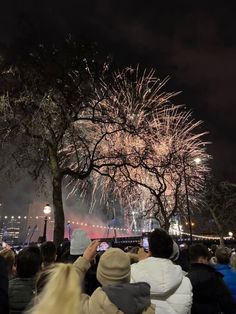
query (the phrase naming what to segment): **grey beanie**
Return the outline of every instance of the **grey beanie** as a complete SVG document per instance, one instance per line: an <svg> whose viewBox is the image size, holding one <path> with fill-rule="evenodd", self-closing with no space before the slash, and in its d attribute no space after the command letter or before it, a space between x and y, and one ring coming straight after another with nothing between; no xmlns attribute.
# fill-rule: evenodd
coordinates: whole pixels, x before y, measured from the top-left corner
<svg viewBox="0 0 236 314"><path fill-rule="evenodd" d="M73 255L81 255L83 254L85 250L91 242L91 241L84 230L79 229L75 229L72 234L71 244L70 249L70 254Z"/></svg>
<svg viewBox="0 0 236 314"><path fill-rule="evenodd" d="M104 286L109 284L120 283L128 283L130 280L130 258L125 252L118 248L110 248L102 255L98 264L97 273L97 278L100 283Z"/></svg>

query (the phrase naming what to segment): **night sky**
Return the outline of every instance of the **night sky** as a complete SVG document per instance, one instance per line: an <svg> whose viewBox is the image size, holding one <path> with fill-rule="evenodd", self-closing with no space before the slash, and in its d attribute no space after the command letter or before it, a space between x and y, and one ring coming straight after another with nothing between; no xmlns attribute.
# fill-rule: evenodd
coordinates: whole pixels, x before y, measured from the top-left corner
<svg viewBox="0 0 236 314"><path fill-rule="evenodd" d="M68 1L9 0L1 3L0 18L0 47L12 45L15 41L28 39L37 42L44 41L61 42L69 32L75 39L96 41L105 53L112 55L115 64L119 67L139 64L143 67L156 68L158 75L162 78L170 75L171 79L166 86L167 90L184 91L176 99L176 103L185 103L188 108L192 109L196 118L204 121L203 129L210 132L206 139L212 142L208 149L213 158L212 164L214 172L219 178L236 180L236 173L234 162L236 150L234 143L236 130L235 116L236 38L235 34L236 26L235 12L232 1L220 2L218 7L216 1L193 1L137 1L125 0Z"/></svg>

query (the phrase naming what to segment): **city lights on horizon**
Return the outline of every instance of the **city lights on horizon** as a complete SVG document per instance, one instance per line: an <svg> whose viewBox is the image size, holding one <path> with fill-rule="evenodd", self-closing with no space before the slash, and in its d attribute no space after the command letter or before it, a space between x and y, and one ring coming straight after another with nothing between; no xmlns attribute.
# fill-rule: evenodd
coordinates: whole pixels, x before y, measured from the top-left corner
<svg viewBox="0 0 236 314"><path fill-rule="evenodd" d="M112 231L114 230L122 232L132 232L141 234L141 233L154 231L152 230L154 229L140 229L131 228L133 229L128 228L116 227L110 227L106 225L95 224L91 224L91 225L85 222L73 221L67 220L67 224L77 225L84 227L88 227L94 229L104 229ZM190 234L186 232L183 232L183 230L182 225L180 225L176 223L173 223L170 229L170 234L180 236L189 236ZM45 217L43 216L38 216L34 217L30 216L29 217L25 216L24 217L18 216L9 216L11 217L6 216L2 217L0 215L0 219L2 218L7 219L9 218L13 220L14 219L19 219L17 220L26 219L42 219ZM193 238L205 240L219 240L219 236L210 236L204 235L192 234ZM233 232L229 231L227 236L224 237L225 240L229 240L233 238L234 235ZM50 223L54 223L54 221L50 219L52 217L48 217ZM192 222L192 226L196 225L194 224L196 223Z"/></svg>

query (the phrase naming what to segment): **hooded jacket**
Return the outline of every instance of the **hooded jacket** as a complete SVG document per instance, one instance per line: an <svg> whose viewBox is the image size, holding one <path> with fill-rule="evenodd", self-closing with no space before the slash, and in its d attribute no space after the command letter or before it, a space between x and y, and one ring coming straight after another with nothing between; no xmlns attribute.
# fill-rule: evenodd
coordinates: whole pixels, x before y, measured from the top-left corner
<svg viewBox="0 0 236 314"><path fill-rule="evenodd" d="M223 275L223 279L225 283L229 289L234 298L235 302L236 300L236 271L232 269L230 265L228 264L218 264L214 265L214 268Z"/></svg>
<svg viewBox="0 0 236 314"><path fill-rule="evenodd" d="M137 282L142 281L146 282L150 285L151 289L151 302L156 305L156 313L169 314L185 314L190 313L191 309L192 301L192 287L189 279L184 276L181 267L173 264L169 259L150 257L140 261L136 264L131 265L131 282Z"/></svg>
<svg viewBox="0 0 236 314"><path fill-rule="evenodd" d="M125 283L123 284L108 285L106 286L97 288L91 296L84 294L81 295L80 308L79 312L85 314L129 314L155 314L155 307L150 305L150 287L145 283L141 283L133 284ZM90 267L90 263L81 256L74 264L76 268L80 275L81 280L83 280L86 270Z"/></svg>

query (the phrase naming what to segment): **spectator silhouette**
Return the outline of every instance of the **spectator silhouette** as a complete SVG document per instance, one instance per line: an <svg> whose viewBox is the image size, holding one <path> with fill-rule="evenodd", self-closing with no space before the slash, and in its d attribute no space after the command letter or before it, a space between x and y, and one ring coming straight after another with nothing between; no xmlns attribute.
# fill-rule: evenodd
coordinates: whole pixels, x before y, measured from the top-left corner
<svg viewBox="0 0 236 314"><path fill-rule="evenodd" d="M152 303L156 304L156 313L166 314L173 313L177 313L186 314L190 312L192 301L192 289L190 281L184 275L181 267L177 265L174 265L170 258L173 253L173 240L163 229L155 229L149 236L149 252L145 254L144 250L139 262L131 265L131 282L136 282L143 281L148 283L151 287L151 299Z"/></svg>
<svg viewBox="0 0 236 314"><path fill-rule="evenodd" d="M33 296L35 285L35 277L41 266L41 259L40 248L31 246L20 251L17 257L16 264L16 268L17 276L9 281L9 298L10 314L19 314L23 313L29 303L30 303Z"/></svg>
<svg viewBox="0 0 236 314"><path fill-rule="evenodd" d="M70 247L70 251L69 262L75 262L78 258L78 257L82 256L84 252L87 247L91 242L90 238L88 236L84 230L79 229L75 229L72 234L71 244ZM95 261L91 261L91 266L86 273L85 278L83 282L83 286L82 290L87 294L91 295L100 285L96 277L97 263L96 265Z"/></svg>
<svg viewBox="0 0 236 314"><path fill-rule="evenodd" d="M57 256L56 251L56 247L54 243L50 241L47 241L42 244L40 248L42 257L42 266L43 268L46 267L55 262Z"/></svg>
<svg viewBox="0 0 236 314"><path fill-rule="evenodd" d="M65 238L57 249L57 260L55 261L60 262L66 263L68 262L68 258L70 254L70 242L68 238Z"/></svg>
<svg viewBox="0 0 236 314"><path fill-rule="evenodd" d="M230 264L230 250L226 247L218 247L215 253L217 265L214 265L215 269L223 275L223 279L233 296L235 301L236 301L236 271L232 269L232 268Z"/></svg>
<svg viewBox="0 0 236 314"><path fill-rule="evenodd" d="M85 314L102 313L106 314L115 313L139 314L144 313L148 314L155 313L154 308L151 304L150 299L150 287L147 283L141 282L133 284L130 284L130 259L128 255L119 248L109 248L101 257L98 264L97 273L97 278L102 286L97 288L91 296L83 295L80 305L80 312ZM74 264L80 273L81 278L83 278L85 274L96 254L96 249L99 242L95 241L89 245L89 246L84 253Z"/></svg>
<svg viewBox="0 0 236 314"><path fill-rule="evenodd" d="M54 263L56 264L52 264L43 270L39 275L36 285L36 294L33 307L26 313L31 314L52 314L56 313L71 314L76 314L80 313L78 309L79 309L80 299L81 292L79 282L79 275L74 266L71 264Z"/></svg>
<svg viewBox="0 0 236 314"><path fill-rule="evenodd" d="M189 277L193 287L193 297L192 314L201 314L205 313L210 314L218 314L220 313L231 314L235 313L236 309L234 301L232 296L224 282L221 274L216 271L213 267L209 265L209 253L207 247L201 244L191 245L189 250L191 266L187 276Z"/></svg>
<svg viewBox="0 0 236 314"><path fill-rule="evenodd" d="M2 256L5 260L7 265L8 273L8 278L11 279L15 276L15 254L13 250L9 247L10 248L6 248L1 251L0 252L0 256Z"/></svg>
<svg viewBox="0 0 236 314"><path fill-rule="evenodd" d="M9 313L8 302L8 275L6 262L2 256L0 256L0 313L3 314L7 314Z"/></svg>

